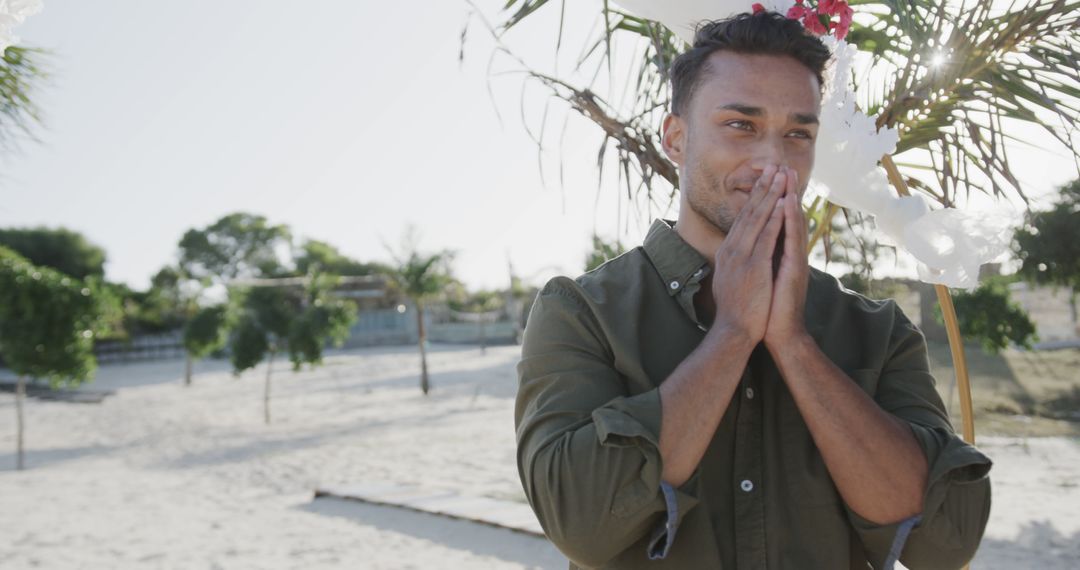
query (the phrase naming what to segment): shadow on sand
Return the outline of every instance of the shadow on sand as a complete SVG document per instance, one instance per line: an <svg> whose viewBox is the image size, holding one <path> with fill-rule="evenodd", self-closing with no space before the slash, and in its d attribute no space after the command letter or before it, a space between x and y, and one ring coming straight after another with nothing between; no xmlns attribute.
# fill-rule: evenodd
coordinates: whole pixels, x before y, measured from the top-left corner
<svg viewBox="0 0 1080 570"><path fill-rule="evenodd" d="M492 557L528 568L545 569L565 569L567 565L566 559L546 540L520 533L476 523L404 509L326 497L320 497L296 508L307 512L346 519L360 525L370 526L426 540L458 550L467 551L480 556Z"/></svg>

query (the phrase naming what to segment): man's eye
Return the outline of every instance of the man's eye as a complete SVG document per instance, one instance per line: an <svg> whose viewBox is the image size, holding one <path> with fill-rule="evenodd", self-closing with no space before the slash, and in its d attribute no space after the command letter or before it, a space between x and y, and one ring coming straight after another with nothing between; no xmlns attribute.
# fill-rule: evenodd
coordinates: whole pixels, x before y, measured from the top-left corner
<svg viewBox="0 0 1080 570"><path fill-rule="evenodd" d="M729 126L742 130L752 130L752 126L749 122L741 120L733 120L726 123Z"/></svg>
<svg viewBox="0 0 1080 570"><path fill-rule="evenodd" d="M793 131L788 135L797 138L809 139L807 140L813 139L813 135L809 131L801 130L796 130L798 131Z"/></svg>

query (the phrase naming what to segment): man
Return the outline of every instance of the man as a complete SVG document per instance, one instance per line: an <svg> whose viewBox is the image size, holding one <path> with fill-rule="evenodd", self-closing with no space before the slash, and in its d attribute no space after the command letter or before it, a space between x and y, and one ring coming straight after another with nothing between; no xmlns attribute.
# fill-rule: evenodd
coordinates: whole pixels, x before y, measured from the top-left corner
<svg viewBox="0 0 1080 570"><path fill-rule="evenodd" d="M959 568L973 556L989 517L989 459L955 435L929 372L924 337L891 301L875 302L843 289L831 276L807 267L807 224L799 202L812 168L826 47L794 21L765 12L711 23L699 28L694 46L672 65L673 106L663 125L663 148L679 169L682 193L678 222L656 221L641 246L574 280L553 278L537 296L525 334L516 412L519 472L529 500L548 536L577 567L616 568L812 569L891 568L897 558L910 568Z"/></svg>

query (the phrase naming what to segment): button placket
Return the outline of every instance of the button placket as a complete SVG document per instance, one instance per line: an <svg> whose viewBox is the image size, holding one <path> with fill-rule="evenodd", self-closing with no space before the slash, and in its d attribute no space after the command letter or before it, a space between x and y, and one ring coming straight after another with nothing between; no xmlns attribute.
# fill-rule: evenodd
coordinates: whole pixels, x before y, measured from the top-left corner
<svg viewBox="0 0 1080 570"><path fill-rule="evenodd" d="M734 465L735 485L733 490L734 496L736 551L736 567L757 570L764 570L766 561L764 492L760 486L763 480L762 433L764 421L761 398L751 398L748 391L755 380L754 371L761 356L752 358L742 378L743 398L737 412L736 422Z"/></svg>

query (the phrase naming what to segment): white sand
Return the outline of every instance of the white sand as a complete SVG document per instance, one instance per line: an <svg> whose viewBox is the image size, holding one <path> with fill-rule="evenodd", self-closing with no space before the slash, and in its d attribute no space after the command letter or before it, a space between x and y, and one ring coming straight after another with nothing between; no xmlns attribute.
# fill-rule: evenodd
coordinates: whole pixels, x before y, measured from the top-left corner
<svg viewBox="0 0 1080 570"><path fill-rule="evenodd" d="M563 559L544 541L508 531L391 508L311 497L315 487L361 482L386 482L522 502L515 466L512 415L517 347L491 348L484 357L477 348L436 347L431 354L433 394L420 395L416 349L400 347L331 354L324 367L294 375L282 361L275 366L271 426L261 423L262 367L234 380L223 362L200 362L193 387L182 387L182 361L107 366L89 388L119 390L100 406L28 400L27 471L14 472L15 413L11 394L0 396L0 568L260 568L566 568ZM980 444L995 460L995 496L991 525L974 568L1080 568L1080 440L984 438Z"/></svg>

